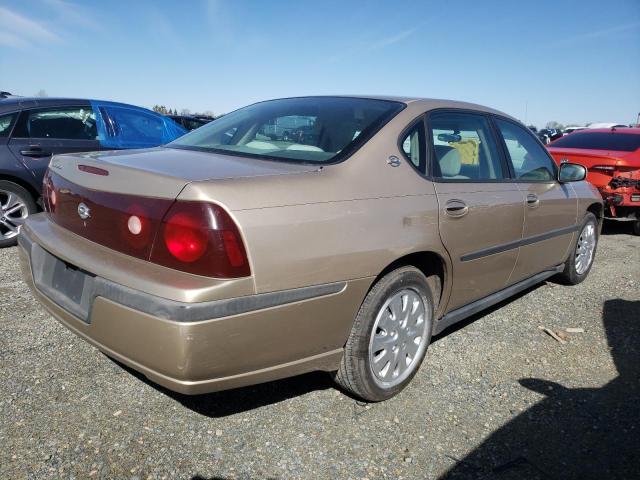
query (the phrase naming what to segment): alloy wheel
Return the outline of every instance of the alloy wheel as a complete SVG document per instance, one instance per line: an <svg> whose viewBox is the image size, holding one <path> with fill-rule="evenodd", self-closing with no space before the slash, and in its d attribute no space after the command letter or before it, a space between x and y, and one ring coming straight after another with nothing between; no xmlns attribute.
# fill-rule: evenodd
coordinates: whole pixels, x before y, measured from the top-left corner
<svg viewBox="0 0 640 480"><path fill-rule="evenodd" d="M14 192L6 190L0 190L0 240L6 240L17 236L20 228L23 224L29 213L27 204L24 199Z"/></svg>
<svg viewBox="0 0 640 480"><path fill-rule="evenodd" d="M577 244L575 254L575 270L578 275L583 275L591 265L596 245L596 231L595 226L591 223L587 223L581 231Z"/></svg>

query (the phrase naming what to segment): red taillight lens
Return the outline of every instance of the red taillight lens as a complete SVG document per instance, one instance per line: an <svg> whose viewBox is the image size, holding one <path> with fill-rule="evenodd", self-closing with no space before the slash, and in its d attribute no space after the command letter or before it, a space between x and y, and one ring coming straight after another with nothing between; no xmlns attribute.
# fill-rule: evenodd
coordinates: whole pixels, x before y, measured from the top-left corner
<svg viewBox="0 0 640 480"><path fill-rule="evenodd" d="M57 202L57 195L54 187L50 177L47 173L44 178L43 183L42 200L43 206L45 211L50 212L55 211L55 207Z"/></svg>
<svg viewBox="0 0 640 480"><path fill-rule="evenodd" d="M206 231L199 223L198 219L184 212L179 212L170 216L164 226L163 236L166 247L175 258L183 262L188 263L194 262L202 257L207 248L208 236Z"/></svg>
<svg viewBox="0 0 640 480"><path fill-rule="evenodd" d="M236 278L250 275L250 271L246 251L236 224L222 207L209 203L185 201L176 201L163 218L153 249L150 260L161 265L199 275L222 278Z"/></svg>

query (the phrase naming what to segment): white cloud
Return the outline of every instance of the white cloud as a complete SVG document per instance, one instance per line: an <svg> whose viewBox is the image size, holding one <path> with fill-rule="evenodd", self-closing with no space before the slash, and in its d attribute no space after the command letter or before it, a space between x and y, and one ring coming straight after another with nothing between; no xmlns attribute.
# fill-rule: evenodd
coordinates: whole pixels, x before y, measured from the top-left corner
<svg viewBox="0 0 640 480"><path fill-rule="evenodd" d="M408 38L417 31L417 27L415 28L407 29L397 34L373 40L369 39L365 40L363 39L344 49L339 53L328 58L326 63L332 63L340 61L350 57L377 50L399 43Z"/></svg>
<svg viewBox="0 0 640 480"><path fill-rule="evenodd" d="M28 46L28 43L23 39L17 35L13 34L13 33L0 30L0 45L17 48L23 48Z"/></svg>
<svg viewBox="0 0 640 480"><path fill-rule="evenodd" d="M59 42L61 39L58 35L50 30L41 23L19 14L5 7L0 7L0 43L6 46L21 48L46 42Z"/></svg>
<svg viewBox="0 0 640 480"><path fill-rule="evenodd" d="M407 30L403 31L395 35L383 38L376 42L370 44L369 50L374 50L395 44L402 41L407 38L411 36L417 30L414 28Z"/></svg>
<svg viewBox="0 0 640 480"><path fill-rule="evenodd" d="M85 6L74 3L64 0L43 0L45 4L49 6L57 15L59 17L59 21L62 22L82 27L86 29L97 31L102 29L100 25L89 12Z"/></svg>
<svg viewBox="0 0 640 480"><path fill-rule="evenodd" d="M624 24L611 27L604 29L592 31L570 37L563 41L567 43L572 43L597 38L602 38L614 36L623 32L631 30L637 30L640 35L640 22L634 22L632 23Z"/></svg>

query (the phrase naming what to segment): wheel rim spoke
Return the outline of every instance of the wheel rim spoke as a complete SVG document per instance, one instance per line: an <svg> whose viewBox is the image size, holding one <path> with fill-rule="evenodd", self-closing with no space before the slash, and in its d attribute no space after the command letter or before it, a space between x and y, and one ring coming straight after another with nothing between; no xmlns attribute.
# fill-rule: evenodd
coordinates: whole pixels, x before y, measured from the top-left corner
<svg viewBox="0 0 640 480"><path fill-rule="evenodd" d="M7 208L15 203L15 201L16 197L14 193L6 191L2 191L1 193L3 193L6 199L5 203L0 202L0 206L4 212Z"/></svg>
<svg viewBox="0 0 640 480"><path fill-rule="evenodd" d="M26 203L21 197L13 192L5 190L0 190L0 239L9 239L18 235L20 228L23 224L29 213Z"/></svg>

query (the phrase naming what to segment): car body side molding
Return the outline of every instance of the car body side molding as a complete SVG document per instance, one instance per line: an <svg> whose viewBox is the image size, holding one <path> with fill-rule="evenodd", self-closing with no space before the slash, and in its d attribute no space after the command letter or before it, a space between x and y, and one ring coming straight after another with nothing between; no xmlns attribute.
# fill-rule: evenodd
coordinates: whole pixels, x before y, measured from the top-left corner
<svg viewBox="0 0 640 480"><path fill-rule="evenodd" d="M462 262L474 260L487 256L524 246L559 236L577 231L581 228L581 225L577 224L570 226L552 230L547 232L518 240L469 253L459 257Z"/></svg>

